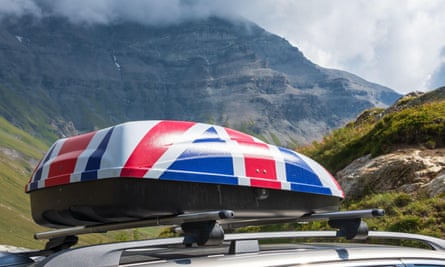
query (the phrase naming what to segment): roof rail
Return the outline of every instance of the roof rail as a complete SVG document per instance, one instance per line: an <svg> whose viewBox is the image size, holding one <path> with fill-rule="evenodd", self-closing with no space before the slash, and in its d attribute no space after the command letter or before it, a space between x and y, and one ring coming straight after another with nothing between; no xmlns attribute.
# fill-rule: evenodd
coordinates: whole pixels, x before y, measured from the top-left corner
<svg viewBox="0 0 445 267"><path fill-rule="evenodd" d="M407 233L396 232L374 231L370 231L368 234L369 238L391 239L404 240L408 240L419 241L431 247L431 249L445 251L445 240L438 238L424 235Z"/></svg>
<svg viewBox="0 0 445 267"><path fill-rule="evenodd" d="M318 220L328 220L329 225L334 228L338 228L340 231L335 232L337 237L345 237L348 239L366 239L368 236L368 229L367 225L361 218L383 216L385 211L378 209L363 210L343 211L324 213L316 213L297 218L260 219L254 220L233 220L235 215L233 211L229 210L212 211L186 214L182 214L175 216L116 223L82 226L54 230L35 234L35 239L49 239L44 250L39 252L42 254L52 253L72 246L77 243L77 235L91 233L102 233L107 231L141 227L164 225L181 225L184 235L183 243L189 247L194 243L201 245L216 244L221 243L224 239L224 228L220 224L228 228L237 228L245 226L289 222L302 222Z"/></svg>
<svg viewBox="0 0 445 267"><path fill-rule="evenodd" d="M338 231L283 231L281 232L268 232L250 233L228 234L225 237L225 241L232 241L255 240L277 239L284 238L295 238L299 239L308 238L334 238L338 237ZM409 240L418 241L423 243L427 245L434 250L445 251L445 240L439 238L423 235L397 232L375 231L368 231L368 238L379 239Z"/></svg>

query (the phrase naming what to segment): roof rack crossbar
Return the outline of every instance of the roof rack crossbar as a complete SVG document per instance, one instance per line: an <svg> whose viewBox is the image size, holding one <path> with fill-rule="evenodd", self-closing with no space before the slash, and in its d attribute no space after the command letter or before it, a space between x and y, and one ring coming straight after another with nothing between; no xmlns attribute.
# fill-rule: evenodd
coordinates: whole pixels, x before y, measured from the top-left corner
<svg viewBox="0 0 445 267"><path fill-rule="evenodd" d="M45 239L51 239L61 237L92 233L101 233L109 231L141 227L167 225L179 225L190 222L213 221L230 218L234 217L234 212L230 210L222 210L218 211L214 211L185 214L181 214L176 216L142 220L138 220L119 223L112 223L93 225L73 227L37 233L33 237L38 240Z"/></svg>
<svg viewBox="0 0 445 267"><path fill-rule="evenodd" d="M379 209L375 208L377 209L354 210L348 211L341 211L324 213L320 213L310 214L302 217L298 219L298 221L305 222L315 221L322 220L341 220L361 218L366 218L379 217L384 215L384 211L383 209Z"/></svg>
<svg viewBox="0 0 445 267"><path fill-rule="evenodd" d="M281 223L308 222L314 221L327 220L330 226L338 229L337 234L338 237L345 237L348 239L367 239L368 228L366 223L361 218L370 218L382 216L384 215L384 209L374 209L357 210L320 213L313 213L297 218L271 218L261 219L239 220L225 221L221 222L222 226L227 229L234 229L247 226L272 224Z"/></svg>

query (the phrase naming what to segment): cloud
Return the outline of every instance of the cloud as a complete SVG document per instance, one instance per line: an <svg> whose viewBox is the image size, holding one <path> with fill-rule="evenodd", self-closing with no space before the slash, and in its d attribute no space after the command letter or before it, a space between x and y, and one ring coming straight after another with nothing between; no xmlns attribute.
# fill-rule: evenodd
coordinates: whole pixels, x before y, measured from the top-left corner
<svg viewBox="0 0 445 267"><path fill-rule="evenodd" d="M203 18L214 15L226 17L244 17L255 22L269 31L285 38L300 49L307 57L317 64L325 67L342 69L356 74L368 80L382 84L402 92L431 89L431 79L438 71L443 61L442 50L445 45L445 21L442 17L445 10L445 0L406 0L402 1L370 0L341 1L323 0L300 1L292 0L113 0L0 0L0 16L9 15L21 16L27 14L42 16L56 15L66 17L74 23L100 24L128 21L152 25L162 25L181 22L193 18Z"/></svg>
<svg viewBox="0 0 445 267"><path fill-rule="evenodd" d="M441 62L440 67L437 68L428 81L428 86L429 88L433 88L444 87L445 85L445 46L442 50L441 55Z"/></svg>
<svg viewBox="0 0 445 267"><path fill-rule="evenodd" d="M37 16L41 16L40 9L32 0L0 0L0 19L4 16L15 16L32 15Z"/></svg>
<svg viewBox="0 0 445 267"><path fill-rule="evenodd" d="M428 78L439 68L441 61L440 53L445 44L445 21L443 15L445 8L445 1L427 0L389 1L383 0L363 1L341 1L313 0L311 1L277 1L277 5L272 5L270 1L262 1L264 10L258 11L246 11L246 16L255 21L268 30L284 37L301 50L309 58L317 64L327 67L344 69L367 79L390 87L404 93L415 90L429 90Z"/></svg>
<svg viewBox="0 0 445 267"><path fill-rule="evenodd" d="M39 7L48 15L57 15L66 17L75 23L86 23L90 24L99 23L109 23L123 21L127 21L136 22L148 25L153 25L177 23L188 19L197 18L203 18L214 15L225 16L230 16L235 8L229 1L187 0L165 0L161 1L153 0L78 0L74 1L70 0L60 0L56 1L50 0L35 0ZM237 3L233 0L232 3Z"/></svg>

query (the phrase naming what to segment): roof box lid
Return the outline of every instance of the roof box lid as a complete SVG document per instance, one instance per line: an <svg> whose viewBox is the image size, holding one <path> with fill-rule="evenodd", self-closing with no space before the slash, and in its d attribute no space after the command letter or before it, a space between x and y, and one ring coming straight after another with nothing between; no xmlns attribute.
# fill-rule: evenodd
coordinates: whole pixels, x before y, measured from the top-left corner
<svg viewBox="0 0 445 267"><path fill-rule="evenodd" d="M101 130L59 140L55 142L37 166L26 188L27 192L50 187L95 180L117 178L137 178L221 184L293 191L326 195L344 198L343 191L331 174L315 161L303 155L288 149L268 144L252 136L227 128L210 124L181 121L135 121L121 124Z"/></svg>

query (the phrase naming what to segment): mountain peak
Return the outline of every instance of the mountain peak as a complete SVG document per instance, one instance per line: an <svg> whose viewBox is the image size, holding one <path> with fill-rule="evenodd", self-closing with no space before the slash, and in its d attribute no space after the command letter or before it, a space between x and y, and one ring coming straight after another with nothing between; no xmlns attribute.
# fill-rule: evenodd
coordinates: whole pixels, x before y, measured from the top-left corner
<svg viewBox="0 0 445 267"><path fill-rule="evenodd" d="M212 122L243 130L274 143L284 145L309 142L322 136L332 129L355 117L360 111L373 106L387 106L400 96L390 89L371 83L349 73L321 68L306 59L300 51L282 38L268 32L251 22L210 17L206 19L185 21L179 24L152 26L130 23L118 23L106 25L86 25L74 24L62 18L44 18L37 22L32 20L11 20L0 26L0 81L6 96L0 100L0 114L18 125L36 130L40 123L49 125L52 120L71 122L80 132L103 127L124 121L146 119L168 119ZM28 117L38 111L40 121L38 125ZM10 107L11 103L17 103L18 114L12 113ZM22 107L24 102L29 108Z"/></svg>

